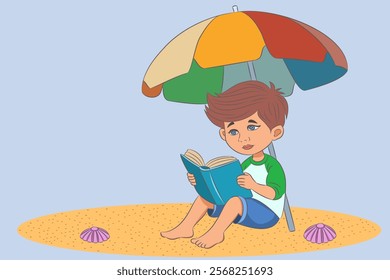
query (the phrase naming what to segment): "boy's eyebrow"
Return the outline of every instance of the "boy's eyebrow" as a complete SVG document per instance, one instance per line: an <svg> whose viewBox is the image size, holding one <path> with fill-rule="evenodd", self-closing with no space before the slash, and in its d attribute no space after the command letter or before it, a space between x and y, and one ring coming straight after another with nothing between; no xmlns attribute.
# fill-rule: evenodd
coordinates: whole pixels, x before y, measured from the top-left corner
<svg viewBox="0 0 390 280"><path fill-rule="evenodd" d="M230 122L227 126L228 127L234 124L234 122Z"/></svg>
<svg viewBox="0 0 390 280"><path fill-rule="evenodd" d="M253 120L248 120L248 123L253 123L257 124L257 122Z"/></svg>

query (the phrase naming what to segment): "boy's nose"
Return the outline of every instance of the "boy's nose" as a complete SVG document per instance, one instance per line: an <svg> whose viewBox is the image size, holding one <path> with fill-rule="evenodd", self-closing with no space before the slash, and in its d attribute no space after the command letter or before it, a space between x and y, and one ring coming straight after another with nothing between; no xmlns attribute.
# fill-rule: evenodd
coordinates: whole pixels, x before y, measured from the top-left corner
<svg viewBox="0 0 390 280"><path fill-rule="evenodd" d="M249 135L245 134L240 134L239 141L242 142L246 142L250 140L250 139Z"/></svg>

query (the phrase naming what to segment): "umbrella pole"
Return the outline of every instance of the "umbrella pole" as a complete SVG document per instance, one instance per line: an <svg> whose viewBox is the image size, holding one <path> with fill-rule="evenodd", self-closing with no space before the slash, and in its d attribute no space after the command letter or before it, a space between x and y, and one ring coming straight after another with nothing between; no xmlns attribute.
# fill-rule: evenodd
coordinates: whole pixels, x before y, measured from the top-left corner
<svg viewBox="0 0 390 280"><path fill-rule="evenodd" d="M288 227L290 232L291 232L295 231L295 227L292 215L291 210L287 196L287 194L285 194L284 211L286 218ZM276 155L274 146L272 142L271 143L268 147L269 154L273 157L276 158Z"/></svg>
<svg viewBox="0 0 390 280"><path fill-rule="evenodd" d="M295 227L292 215L291 210L287 196L285 193L284 211L286 218L288 227L290 232L291 232L295 231ZM252 61L248 61L247 63L250 76L251 80L257 81L256 71L255 70L254 65ZM269 154L276 159L276 154L274 146L272 141L268 147ZM236 12L238 11L238 7L236 6L237 5L233 6L233 11Z"/></svg>

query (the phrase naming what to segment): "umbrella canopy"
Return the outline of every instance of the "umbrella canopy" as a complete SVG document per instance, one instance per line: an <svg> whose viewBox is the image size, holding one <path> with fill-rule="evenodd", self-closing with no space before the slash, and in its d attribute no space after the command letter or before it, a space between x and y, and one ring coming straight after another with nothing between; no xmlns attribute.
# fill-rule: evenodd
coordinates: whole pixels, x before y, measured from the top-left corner
<svg viewBox="0 0 390 280"><path fill-rule="evenodd" d="M238 83L252 79L247 62L251 62L255 73L256 79L267 84L271 81L285 96L292 95L295 83L303 90L311 89L332 82L345 74L348 68L346 59L339 47L327 36L310 26L296 20L275 14L262 12L246 11L220 15L201 22L187 29L169 42L153 61L146 72L142 86L142 92L149 97L156 97L163 91L165 98L170 101L198 104L207 104L206 94L216 95Z"/></svg>

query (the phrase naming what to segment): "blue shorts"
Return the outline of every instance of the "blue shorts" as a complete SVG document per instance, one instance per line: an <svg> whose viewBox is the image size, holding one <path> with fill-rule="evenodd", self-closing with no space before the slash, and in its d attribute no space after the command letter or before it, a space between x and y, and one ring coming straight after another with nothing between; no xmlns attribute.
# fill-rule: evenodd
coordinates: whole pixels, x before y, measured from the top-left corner
<svg viewBox="0 0 390 280"><path fill-rule="evenodd" d="M251 198L245 198L239 197L243 205L243 211L242 216L238 215L236 219L233 221L234 223L253 228L257 228L262 229L269 228L275 225L279 221L279 217L271 210L265 205L261 202L255 199ZM208 210L208 215L211 217L219 217L223 209L224 205L214 205L214 208Z"/></svg>

